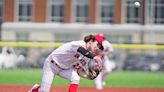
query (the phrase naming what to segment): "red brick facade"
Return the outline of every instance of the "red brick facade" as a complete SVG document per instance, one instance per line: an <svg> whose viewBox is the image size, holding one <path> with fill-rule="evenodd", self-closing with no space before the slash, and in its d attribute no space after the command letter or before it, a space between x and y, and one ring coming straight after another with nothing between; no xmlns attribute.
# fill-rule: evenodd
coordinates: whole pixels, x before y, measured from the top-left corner
<svg viewBox="0 0 164 92"><path fill-rule="evenodd" d="M47 9L48 11L47 6L48 5L47 2L49 1L45 0L32 0L34 1L33 4L34 4L33 9L32 21L35 22L46 22L47 20ZM16 17L15 18L16 13L15 11L16 5L15 7L16 3L16 0L4 0L4 15L3 13L4 18L4 22L14 22ZM98 10L96 10L97 8L98 0L90 0L89 3L90 4L89 7L89 15L87 19L89 23L95 23L99 22L97 20L99 19L97 19L98 17L97 16ZM73 10L72 3L73 5L73 0L65 0L64 15L64 21L65 23L69 23L73 22L72 20ZM121 4L122 0L115 0L116 4L115 7L115 11L114 16L115 14L114 21L115 23L120 24L121 22Z"/></svg>
<svg viewBox="0 0 164 92"><path fill-rule="evenodd" d="M4 17L3 21L6 22L13 22L14 20L14 15L15 11L14 13L15 9L14 11L15 7L15 0L4 0L4 12L3 17L4 15L3 19Z"/></svg>
<svg viewBox="0 0 164 92"><path fill-rule="evenodd" d="M33 8L34 12L33 10L33 17L34 15L33 20L35 22L46 22L46 16L47 12L46 14L47 6L47 0L34 0L34 7L33 5L34 9Z"/></svg>

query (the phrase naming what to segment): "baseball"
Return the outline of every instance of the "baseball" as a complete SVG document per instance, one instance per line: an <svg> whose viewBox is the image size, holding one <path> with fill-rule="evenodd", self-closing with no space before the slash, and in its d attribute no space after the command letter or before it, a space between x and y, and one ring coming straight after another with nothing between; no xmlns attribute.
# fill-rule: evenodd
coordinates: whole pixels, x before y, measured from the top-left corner
<svg viewBox="0 0 164 92"><path fill-rule="evenodd" d="M135 3L134 1L134 5L137 7L140 7L140 2L136 1Z"/></svg>

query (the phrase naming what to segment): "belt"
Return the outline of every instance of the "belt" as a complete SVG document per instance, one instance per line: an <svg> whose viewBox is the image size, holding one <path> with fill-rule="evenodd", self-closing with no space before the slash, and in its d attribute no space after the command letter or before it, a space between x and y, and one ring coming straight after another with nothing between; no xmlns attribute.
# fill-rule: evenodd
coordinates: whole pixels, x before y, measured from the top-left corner
<svg viewBox="0 0 164 92"><path fill-rule="evenodd" d="M51 63L55 64L57 67L63 70L66 70L62 68L53 60L51 60Z"/></svg>

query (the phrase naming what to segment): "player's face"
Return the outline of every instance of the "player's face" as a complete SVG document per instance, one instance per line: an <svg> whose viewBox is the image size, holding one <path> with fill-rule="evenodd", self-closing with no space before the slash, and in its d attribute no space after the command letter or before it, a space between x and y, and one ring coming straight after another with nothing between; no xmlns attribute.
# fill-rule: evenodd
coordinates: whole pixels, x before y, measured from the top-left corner
<svg viewBox="0 0 164 92"><path fill-rule="evenodd" d="M96 41L92 42L91 43L90 48L92 52L95 52L100 51L99 46L100 46L98 42Z"/></svg>

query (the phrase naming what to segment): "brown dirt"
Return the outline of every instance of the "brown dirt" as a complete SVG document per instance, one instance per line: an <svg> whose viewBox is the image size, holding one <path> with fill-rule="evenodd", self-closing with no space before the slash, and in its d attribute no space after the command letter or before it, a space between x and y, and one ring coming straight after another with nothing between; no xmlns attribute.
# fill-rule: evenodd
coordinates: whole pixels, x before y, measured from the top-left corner
<svg viewBox="0 0 164 92"><path fill-rule="evenodd" d="M106 87L102 90L96 90L95 87L81 87L81 85L78 89L78 92L164 92L164 88L136 88L120 87ZM26 92L33 86L24 85L0 85L0 92ZM68 87L64 86L62 87L58 86L56 87L57 86L51 88L51 92L67 92L68 88Z"/></svg>

